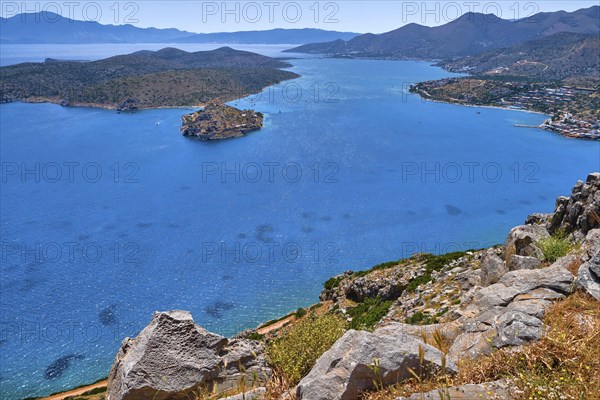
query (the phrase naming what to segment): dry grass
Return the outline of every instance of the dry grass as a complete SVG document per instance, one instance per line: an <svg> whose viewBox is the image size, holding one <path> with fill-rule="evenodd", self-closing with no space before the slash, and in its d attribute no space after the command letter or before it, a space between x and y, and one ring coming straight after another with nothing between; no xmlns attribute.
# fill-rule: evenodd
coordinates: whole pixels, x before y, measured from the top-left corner
<svg viewBox="0 0 600 400"><path fill-rule="evenodd" d="M548 326L548 332L540 341L524 346L518 353L501 350L475 361L461 362L459 375L453 377L444 376L422 381L414 379L376 393L370 393L365 396L365 400L391 400L399 396L406 396L416 392L425 392L437 388L470 383L479 383L508 378L514 380L517 398L529 400L600 400L600 331L600 303L586 294L577 292L566 299L555 303L546 314L545 322Z"/></svg>

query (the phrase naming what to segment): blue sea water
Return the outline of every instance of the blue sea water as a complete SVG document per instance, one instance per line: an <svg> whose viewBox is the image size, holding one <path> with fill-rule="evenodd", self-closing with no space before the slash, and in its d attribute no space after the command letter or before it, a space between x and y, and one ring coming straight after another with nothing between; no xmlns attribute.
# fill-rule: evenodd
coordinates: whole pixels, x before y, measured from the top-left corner
<svg viewBox="0 0 600 400"><path fill-rule="evenodd" d="M199 324L227 336L316 301L324 280L338 273L404 257L416 251L442 252L481 247L502 242L510 228L521 223L531 212L551 212L557 195L567 195L575 182L600 167L600 143L568 139L541 130L517 128L512 124L540 124L546 117L538 114L428 102L406 92L408 83L447 76L447 72L424 63L310 58L292 60L293 70L303 76L230 104L264 112L266 128L239 139L209 144L183 138L178 130L184 109L159 109L130 114L89 108L65 108L50 104L7 104L0 106L0 153L2 164L1 217L2 253L0 289L0 390L4 399L43 395L105 377L124 336L135 336L149 321L154 310L189 309Z"/></svg>

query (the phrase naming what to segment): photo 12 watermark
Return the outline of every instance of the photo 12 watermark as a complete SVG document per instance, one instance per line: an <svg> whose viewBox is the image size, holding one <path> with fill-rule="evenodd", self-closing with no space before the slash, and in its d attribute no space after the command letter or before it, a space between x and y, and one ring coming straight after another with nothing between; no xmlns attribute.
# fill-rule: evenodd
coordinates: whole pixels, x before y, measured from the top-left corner
<svg viewBox="0 0 600 400"><path fill-rule="evenodd" d="M104 163L91 161L87 162L73 161L27 162L7 161L2 161L0 166L1 172L1 180L2 184L13 183L86 183L92 184L102 182L107 182L127 184L134 184L139 183L138 174L140 169L137 163L133 162L122 162Z"/></svg>
<svg viewBox="0 0 600 400"><path fill-rule="evenodd" d="M67 21L105 22L115 24L135 24L139 22L140 5L144 2L136 1L44 1L2 1L0 4L0 11L2 16L6 19L20 15L21 22L56 23Z"/></svg>
<svg viewBox="0 0 600 400"><path fill-rule="evenodd" d="M316 162L307 164L296 162L262 161L260 162L206 162L202 163L201 174L201 183L207 183L216 182L225 184L230 183L247 183L251 184L262 183L267 183L271 184L280 183L294 184L301 183L332 184L340 183L338 175L340 169L337 163L333 162Z"/></svg>

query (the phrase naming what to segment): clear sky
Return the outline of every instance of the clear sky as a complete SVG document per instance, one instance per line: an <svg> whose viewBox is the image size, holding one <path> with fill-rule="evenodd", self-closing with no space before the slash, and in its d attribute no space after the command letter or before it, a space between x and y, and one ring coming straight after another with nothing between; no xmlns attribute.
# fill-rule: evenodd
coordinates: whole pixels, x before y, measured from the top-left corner
<svg viewBox="0 0 600 400"><path fill-rule="evenodd" d="M411 22L432 26L446 23L469 11L491 13L505 19L515 19L524 18L536 13L561 10L570 11L597 5L600 1L573 1L559 0L523 1L509 0L501 1L406 1L390 0L386 1L350 0L327 1L305 0L208 1L162 0L122 1L109 0L83 1L69 0L47 1L8 1L0 0L2 17L8 17L20 12L51 11L74 19L95 21L105 24L120 24L129 23L139 27L173 28L202 33L247 30L262 30L276 28L321 28L330 30L379 33L392 30Z"/></svg>

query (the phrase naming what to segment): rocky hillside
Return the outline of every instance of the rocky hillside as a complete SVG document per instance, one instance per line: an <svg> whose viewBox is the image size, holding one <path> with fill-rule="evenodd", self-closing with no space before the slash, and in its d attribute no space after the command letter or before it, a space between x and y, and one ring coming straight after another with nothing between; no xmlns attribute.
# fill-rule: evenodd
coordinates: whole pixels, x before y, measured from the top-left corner
<svg viewBox="0 0 600 400"><path fill-rule="evenodd" d="M107 400L183 398L193 392L198 398L220 398L206 393L218 387L222 398L241 399L236 393L248 391L246 398L269 399L343 400L354 399L506 399L594 399L600 397L600 377L596 373L600 357L600 344L597 339L600 321L600 173L593 173L583 182L578 182L569 197L559 197L553 214L534 214L528 217L525 224L511 229L504 244L492 248L442 255L418 254L408 259L379 265L367 271L349 271L326 282L321 298L326 314L312 316L300 311L295 314L299 322L265 338L255 332L245 332L242 338L229 340L207 332L193 323L189 314L182 312L158 313L137 338L125 340L111 371ZM311 332L306 327L328 316L337 330L336 318L347 324L327 347L315 355L314 348L324 342L318 340L326 331L323 323ZM300 365L302 373L295 381L289 372L289 364ZM254 377L249 385L248 373Z"/></svg>
<svg viewBox="0 0 600 400"><path fill-rule="evenodd" d="M600 76L600 38L598 34L592 35L569 33L565 32L532 40L512 47L495 50L468 57L440 63L445 69L455 72L468 72L472 74L533 78L543 81L560 81L570 78L576 78L582 80L586 78L597 82Z"/></svg>

